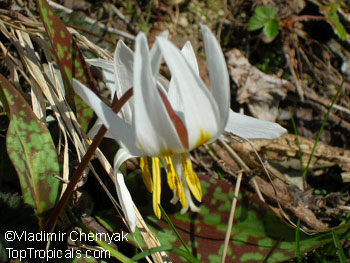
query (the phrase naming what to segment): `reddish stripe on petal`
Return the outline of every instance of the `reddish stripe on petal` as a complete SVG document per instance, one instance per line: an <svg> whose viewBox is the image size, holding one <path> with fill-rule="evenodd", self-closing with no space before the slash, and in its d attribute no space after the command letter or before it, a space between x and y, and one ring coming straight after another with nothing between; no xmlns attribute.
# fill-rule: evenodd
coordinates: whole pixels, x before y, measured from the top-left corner
<svg viewBox="0 0 350 263"><path fill-rule="evenodd" d="M186 128L182 120L177 116L172 107L166 96L162 91L158 89L159 93L164 104L168 113L170 118L172 121L174 125L178 135L185 149L188 149L189 147L188 137L188 133Z"/></svg>

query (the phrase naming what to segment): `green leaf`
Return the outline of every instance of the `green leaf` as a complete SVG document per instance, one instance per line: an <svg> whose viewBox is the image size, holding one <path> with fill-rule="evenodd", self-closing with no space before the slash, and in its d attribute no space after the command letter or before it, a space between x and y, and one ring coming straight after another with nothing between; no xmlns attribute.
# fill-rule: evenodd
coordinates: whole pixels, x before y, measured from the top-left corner
<svg viewBox="0 0 350 263"><path fill-rule="evenodd" d="M65 84L67 101L72 108L75 109L75 102L78 102L79 111L77 113L77 117L80 124L83 124L83 129L87 130L87 124L93 116L93 111L89 109L86 103L82 103L74 94L72 86L72 79L75 78L97 94L96 84L91 74L89 65L85 61L83 56L76 43L64 24L59 18L52 8L49 5L46 0L38 0L38 6L42 20L56 56L56 59L61 71L64 84Z"/></svg>
<svg viewBox="0 0 350 263"><path fill-rule="evenodd" d="M346 40L347 36L347 32L345 28L341 22L340 23L339 17L337 13L339 6L337 3L333 2L329 3L330 8L330 12L328 14L328 19L330 20L335 32L338 36L340 38L343 40Z"/></svg>
<svg viewBox="0 0 350 263"><path fill-rule="evenodd" d="M181 243L187 252L190 253L190 251L183 240L181 236L176 229L171 220L168 216L167 214L161 205L159 204L160 209L162 214L169 225L178 239Z"/></svg>
<svg viewBox="0 0 350 263"><path fill-rule="evenodd" d="M279 21L277 20L269 20L265 25L263 31L264 34L270 39L272 39L276 37L278 33L279 29Z"/></svg>
<svg viewBox="0 0 350 263"><path fill-rule="evenodd" d="M141 253L137 254L130 259L134 260L139 260L146 257L158 252L169 250L173 247L169 246L160 246L162 247L158 247L143 251Z"/></svg>
<svg viewBox="0 0 350 263"><path fill-rule="evenodd" d="M152 249L146 250L136 255L131 259L134 260L139 260L147 256L149 256L157 252L164 251L166 251L174 253L184 258L190 263L199 263L201 262L189 253L188 252L178 248L173 248L170 246L163 246L161 247L157 247Z"/></svg>
<svg viewBox="0 0 350 263"><path fill-rule="evenodd" d="M28 104L22 96L8 81L4 76L0 74L0 85L2 92L10 111L10 124L7 132L6 141L8 154L17 172L21 186L24 202L35 208L41 227L45 222L46 212L54 207L59 196L59 180L53 176L59 175L59 166L56 151L50 134L47 128L36 116Z"/></svg>
<svg viewBox="0 0 350 263"><path fill-rule="evenodd" d="M300 218L298 218L297 225L297 227L295 231L295 238L296 242L295 240L296 246L296 254L297 262L300 263L301 263L301 259L300 242Z"/></svg>
<svg viewBox="0 0 350 263"><path fill-rule="evenodd" d="M64 252L66 253L64 257L62 258L56 258L50 259L50 262L55 263L107 263L107 261L103 260L102 260L99 258L95 258L90 255L86 256L84 252L83 254L80 250L80 254L75 252L72 251L74 250L67 250L70 252ZM103 255L102 253L101 256Z"/></svg>
<svg viewBox="0 0 350 263"><path fill-rule="evenodd" d="M253 15L250 19L248 23L248 29L252 31L255 30L262 28L267 23L272 20L278 20L278 15L276 10L272 8L266 7L259 7L254 10L254 14Z"/></svg>
<svg viewBox="0 0 350 263"><path fill-rule="evenodd" d="M227 254L227 262L235 262L239 263L248 262L270 262L281 262L295 257L296 251L296 234L294 229L282 221L263 203L255 196L242 189L239 195L232 232ZM234 187L225 181L218 181L200 174L201 183L203 194L203 201L200 214L188 212L182 215L179 211L182 207L167 206L168 201L164 200L162 204L177 231L187 246L191 247L193 255L203 262L221 262L221 256L223 249L223 241L225 237L232 199L234 195ZM135 183L135 194L131 193L136 203L144 203L146 207L150 207L149 213L151 216L146 217L149 228L154 232L162 245L174 248L181 248L182 244L165 220L157 220L152 214L152 209L145 200L147 193L143 194L141 184L141 178L128 176L126 182L131 190ZM314 235L307 235L300 231L299 236L299 245L301 254L332 242L331 232ZM171 255L171 259L175 262L182 262L177 255ZM162 189L162 195L171 197L166 188ZM342 234L347 226L336 230L338 235ZM141 200L136 200L139 195ZM145 214L146 210L142 208Z"/></svg>
<svg viewBox="0 0 350 263"><path fill-rule="evenodd" d="M335 231L332 231L333 241L338 253L338 257L340 262L342 263L346 263L348 262L347 260L341 244L338 236Z"/></svg>
<svg viewBox="0 0 350 263"><path fill-rule="evenodd" d="M77 119L82 129L86 132L87 132L89 125L89 123L93 116L94 112L88 105L87 103L78 96L75 96L75 101L76 109Z"/></svg>
<svg viewBox="0 0 350 263"><path fill-rule="evenodd" d="M279 23L278 15L276 10L272 8L266 7L259 7L254 10L254 14L253 15L248 22L248 30L252 30L251 31L263 28L263 32L268 38L273 39L277 35L280 28Z"/></svg>

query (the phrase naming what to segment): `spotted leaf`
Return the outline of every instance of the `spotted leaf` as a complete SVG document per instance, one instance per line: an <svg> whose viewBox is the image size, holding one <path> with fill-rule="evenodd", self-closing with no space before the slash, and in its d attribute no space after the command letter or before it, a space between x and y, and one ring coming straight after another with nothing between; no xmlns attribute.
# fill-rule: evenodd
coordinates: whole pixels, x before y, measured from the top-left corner
<svg viewBox="0 0 350 263"><path fill-rule="evenodd" d="M280 262L295 257L295 230L284 223L263 203L254 195L242 188L238 199L231 237L226 258L226 262L248 263L261 262L269 255L267 262ZM234 187L230 183L213 179L204 175L200 176L203 193L203 202L200 213L187 213L182 216L179 212L182 207L175 207L168 202L172 195L167 189L166 183L162 187L164 200L161 205L166 208L168 215L188 247L192 249L192 253L202 262L221 262L225 238L232 199L234 195ZM169 246L181 249L182 245L165 220L158 220L153 214L149 204L150 200L147 196L147 190L143 194L140 178L127 176L128 188L133 190L134 201L143 214L150 213L146 221L149 227L155 234L163 246ZM329 232L315 235L300 234L300 247L302 254L332 241L332 236ZM176 255L170 254L173 262L184 262ZM345 232L347 225L337 231L338 235Z"/></svg>
<svg viewBox="0 0 350 263"><path fill-rule="evenodd" d="M31 108L22 96L8 81L4 76L0 74L0 92L3 103L8 105L10 120L10 124L7 132L6 141L8 154L17 172L21 186L24 202L35 208L41 227L45 222L47 211L54 207L59 196L59 189L60 185L58 179L53 176L59 175L59 166L56 151L50 134L46 126L36 117Z"/></svg>
<svg viewBox="0 0 350 263"><path fill-rule="evenodd" d="M66 91L67 100L73 109L77 108L77 117L79 122L84 130L87 130L87 125L93 115L93 111L75 95L72 86L72 79L74 78L78 80L93 91L96 91L96 84L90 70L89 66L85 61L82 54L74 40L64 24L59 18L52 8L51 8L46 0L38 0L38 6L42 20L56 56L56 60L60 68Z"/></svg>

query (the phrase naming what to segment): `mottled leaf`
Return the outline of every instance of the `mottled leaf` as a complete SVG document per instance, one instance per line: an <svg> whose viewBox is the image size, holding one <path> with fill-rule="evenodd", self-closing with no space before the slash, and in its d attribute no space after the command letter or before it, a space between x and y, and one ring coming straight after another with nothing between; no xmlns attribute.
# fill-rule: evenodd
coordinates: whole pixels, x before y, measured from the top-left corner
<svg viewBox="0 0 350 263"><path fill-rule="evenodd" d="M236 210L233 225L231 240L225 262L247 262L251 263L262 262L271 251L267 262L280 262L295 257L295 230L283 222L263 203L254 195L242 188ZM203 202L200 213L187 213L182 216L179 212L182 207L169 204L172 194L168 192L166 182L162 186L162 206L167 208L167 213L177 230L188 246L201 262L221 262L221 258L232 199L234 195L234 187L228 182L216 180L207 176L201 175L200 177L203 193ZM160 220L156 219L152 212L150 196L147 191L143 192L142 179L127 176L127 183L136 204L143 215L150 213L146 220L151 230L155 233L162 246L171 246L175 248L182 248L180 242L164 219ZM332 241L332 233L326 233L315 235L307 235L301 232L299 241L302 254ZM171 254L173 262L184 262L179 258ZM346 229L339 229L338 235Z"/></svg>
<svg viewBox="0 0 350 263"><path fill-rule="evenodd" d="M75 96L75 103L76 109L77 119L82 129L86 132L87 132L89 125L91 119L92 119L94 112L88 105L87 103L78 96Z"/></svg>
<svg viewBox="0 0 350 263"><path fill-rule="evenodd" d="M77 107L79 107L79 111L77 111L77 115L78 121L86 127L82 127L86 130L87 124L93 115L93 111L84 103L79 99L77 99L72 88L72 79L74 78L78 80L86 86L95 92L96 90L96 85L92 76L89 66L85 61L82 54L69 31L54 11L49 5L46 0L38 0L38 6L44 26L48 35L53 48L56 55L56 59L61 71L66 90L67 100L73 109L75 109L75 103L77 103Z"/></svg>
<svg viewBox="0 0 350 263"><path fill-rule="evenodd" d="M0 82L1 92L6 101L9 109L10 123L7 133L6 140L8 154L18 174L23 196L24 202L35 208L40 222L40 226L43 226L46 214L44 214L54 206L59 196L59 180L53 176L59 175L59 166L56 151L50 134L47 128L36 116L28 104L22 96L7 80L4 76L0 74Z"/></svg>

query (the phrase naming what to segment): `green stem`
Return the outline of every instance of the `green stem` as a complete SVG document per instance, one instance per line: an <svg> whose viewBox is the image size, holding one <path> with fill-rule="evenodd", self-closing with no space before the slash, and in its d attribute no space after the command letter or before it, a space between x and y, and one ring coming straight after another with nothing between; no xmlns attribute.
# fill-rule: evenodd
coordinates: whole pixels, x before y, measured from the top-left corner
<svg viewBox="0 0 350 263"><path fill-rule="evenodd" d="M296 136L296 141L298 148L298 156L300 163L300 168L303 174L305 167L304 169L303 155L302 150L300 144L300 140L297 128L292 111L290 111L290 115L294 132ZM302 177L303 181L303 190L305 190L307 189L307 185L306 178L304 177Z"/></svg>
<svg viewBox="0 0 350 263"><path fill-rule="evenodd" d="M321 136L324 129L325 125L327 122L332 109L334 105L342 90L344 82L344 79L343 79L335 95L324 119L321 126L320 130L319 130L314 143L308 162L302 174L303 178L306 178L308 170L312 160L313 156L315 153L316 148Z"/></svg>

